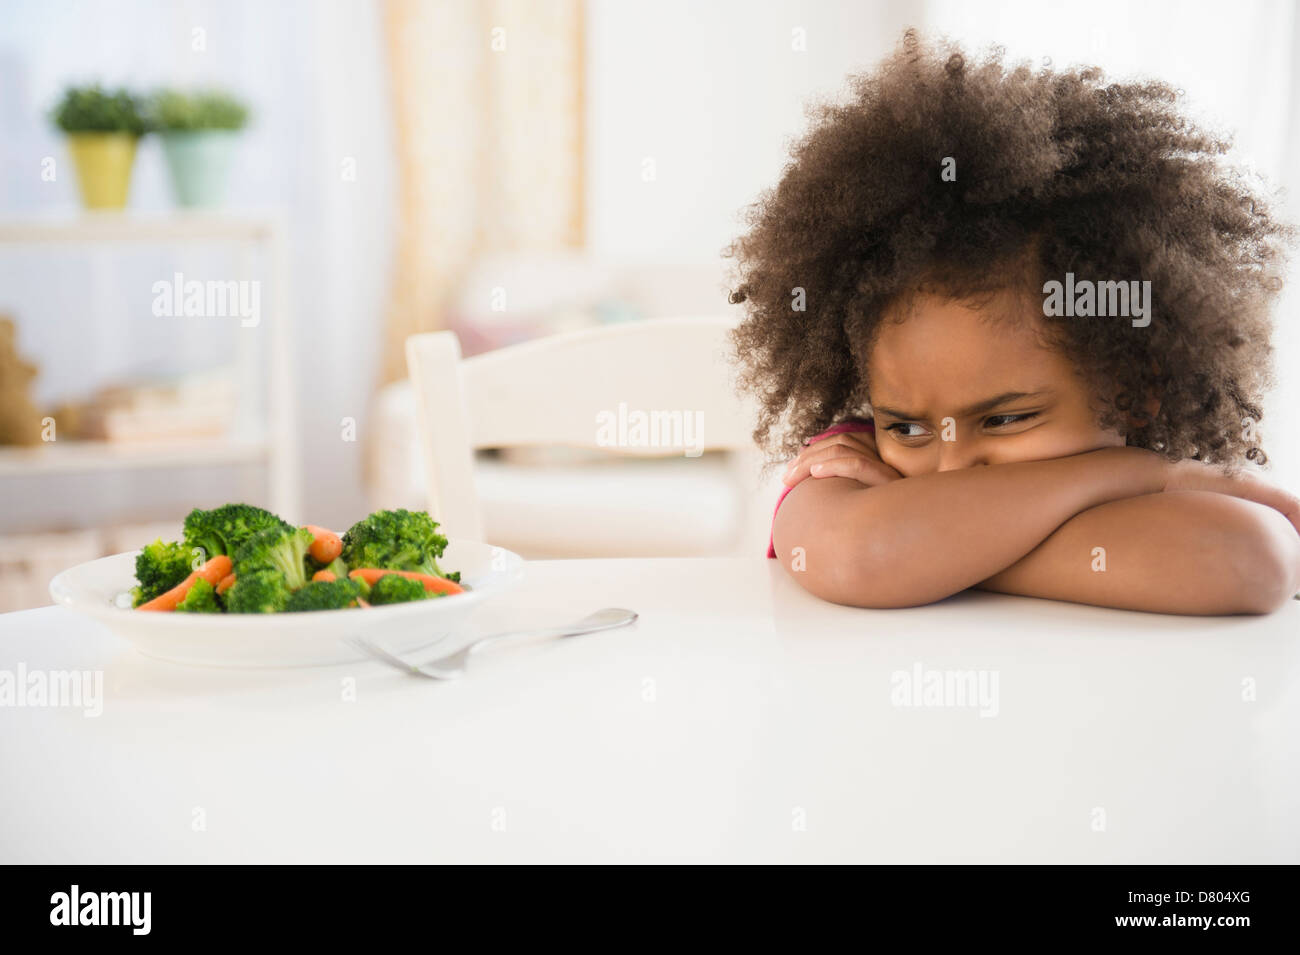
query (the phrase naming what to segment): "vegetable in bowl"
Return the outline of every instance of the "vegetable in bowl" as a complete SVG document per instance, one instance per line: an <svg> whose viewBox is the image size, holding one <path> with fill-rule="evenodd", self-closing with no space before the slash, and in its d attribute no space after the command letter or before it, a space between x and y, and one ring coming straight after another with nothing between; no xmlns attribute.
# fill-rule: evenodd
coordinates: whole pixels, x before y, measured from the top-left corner
<svg viewBox="0 0 1300 955"><path fill-rule="evenodd" d="M362 598L362 587L358 582L345 578L328 581L312 581L291 595L285 607L286 612L305 612L340 609L358 606Z"/></svg>
<svg viewBox="0 0 1300 955"><path fill-rule="evenodd" d="M229 504L210 510L193 509L184 521L184 542L191 547L202 548L208 556L224 554L233 556L238 548L258 532L270 528L277 528L284 531L293 530L293 526L267 510L244 504Z"/></svg>
<svg viewBox="0 0 1300 955"><path fill-rule="evenodd" d="M137 585L132 592L134 607L138 610L197 613L246 613L312 612L401 603L463 593L459 572L444 573L437 563L448 543L430 515L401 509L371 513L341 536L317 525L294 526L268 511L245 504L229 504L210 510L194 509L184 521L183 540L169 543L159 540L145 547L136 558Z"/></svg>
<svg viewBox="0 0 1300 955"><path fill-rule="evenodd" d="M200 577L194 583L188 592L175 608L177 612L204 613L218 613L222 611L217 595L216 588L205 579Z"/></svg>
<svg viewBox="0 0 1300 955"><path fill-rule="evenodd" d="M375 512L352 526L343 537L342 558L350 568L385 568L419 573L459 582L460 573L444 574L435 562L447 545L447 539L437 532L438 523L426 513L397 509Z"/></svg>
<svg viewBox="0 0 1300 955"><path fill-rule="evenodd" d="M426 590L421 581L396 574L384 574L369 589L369 600L372 605L399 603L433 598L444 594Z"/></svg>
<svg viewBox="0 0 1300 955"><path fill-rule="evenodd" d="M202 551L188 547L182 542L166 543L159 539L153 543L145 546L136 559L136 576L138 583L132 592L133 606L139 606L160 596L184 580L197 567L191 562L197 560L200 566L203 562Z"/></svg>
<svg viewBox="0 0 1300 955"><path fill-rule="evenodd" d="M240 613L261 613L282 611L293 594L308 583L305 563L313 538L305 528L266 527L251 536L240 545L234 556L233 572L236 580L226 595L228 611Z"/></svg>

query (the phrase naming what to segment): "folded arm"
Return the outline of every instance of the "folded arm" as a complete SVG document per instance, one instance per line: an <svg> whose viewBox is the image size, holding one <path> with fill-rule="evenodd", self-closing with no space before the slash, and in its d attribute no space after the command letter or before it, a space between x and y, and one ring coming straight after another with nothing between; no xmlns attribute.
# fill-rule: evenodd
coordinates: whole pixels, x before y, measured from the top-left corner
<svg viewBox="0 0 1300 955"><path fill-rule="evenodd" d="M1165 466L1154 454L1134 448L1108 448L1068 457L932 473L870 487L842 478L804 480L788 494L775 520L773 538L778 557L808 591L837 603L880 608L924 605L970 587L1119 607L1188 613L1254 613L1275 609L1296 585L1299 539L1284 517L1261 505L1207 492L1164 492ZM1103 547L1104 565L1097 564L1096 547Z"/></svg>
<svg viewBox="0 0 1300 955"><path fill-rule="evenodd" d="M1269 613L1300 588L1300 536L1282 514L1262 504L1213 492L1171 491L1102 504L1074 516L1022 559L975 586L979 589L1141 611L1182 614Z"/></svg>

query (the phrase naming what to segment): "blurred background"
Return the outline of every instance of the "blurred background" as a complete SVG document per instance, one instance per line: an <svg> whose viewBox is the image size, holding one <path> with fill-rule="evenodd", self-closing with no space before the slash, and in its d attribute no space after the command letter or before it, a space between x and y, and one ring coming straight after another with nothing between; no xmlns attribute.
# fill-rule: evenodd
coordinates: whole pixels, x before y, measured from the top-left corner
<svg viewBox="0 0 1300 955"><path fill-rule="evenodd" d="M402 346L412 332L453 329L467 356L558 332L656 317L730 315L724 247L741 229L741 210L776 181L809 102L844 95L846 74L870 68L912 26L978 47L1001 42L1013 57L1099 65L1115 76L1152 75L1184 88L1194 117L1236 135L1234 159L1262 175L1269 189L1295 190L1300 129L1300 24L1294 2L1085 2L627 0L7 0L0 14L0 611L48 603L48 578L70 564L175 536L188 509L241 499L341 531L375 507L426 505L418 431ZM610 461L577 449L480 450L475 461L487 539L531 557L759 554L779 483L739 480L724 453ZM1276 482L1300 488L1298 298L1288 289L1278 316L1278 387L1262 427ZM1294 195L1284 193L1282 213L1300 222ZM137 142L129 129L137 119L153 129Z"/></svg>

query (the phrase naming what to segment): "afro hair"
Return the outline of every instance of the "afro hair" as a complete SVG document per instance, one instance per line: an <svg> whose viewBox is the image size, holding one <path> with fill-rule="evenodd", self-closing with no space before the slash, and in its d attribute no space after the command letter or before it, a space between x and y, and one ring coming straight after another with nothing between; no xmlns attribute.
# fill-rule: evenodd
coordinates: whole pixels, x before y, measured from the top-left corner
<svg viewBox="0 0 1300 955"><path fill-rule="evenodd" d="M1265 463L1257 431L1262 393L1272 385L1269 308L1279 290L1282 253L1295 231L1275 219L1242 174L1219 159L1231 142L1191 125L1176 109L1183 92L1159 81L1108 83L1099 68L1004 65L1005 50L995 46L973 63L948 39L930 45L909 29L893 54L874 70L850 77L848 102L813 105L809 132L794 144L780 180L745 211L746 232L723 251L737 262L730 301L745 304L745 316L731 335L742 387L758 397L757 444L783 458L797 453L802 439L845 417L870 413L866 357L884 320L904 321L907 301L919 291L965 301L1004 290L1018 291L1029 309L1015 318L1027 322L1043 310L1044 283L1072 272L1080 281L1151 281L1149 325L1093 319L1041 319L1040 336L1072 360L1095 392L1099 426L1124 433L1127 442L1175 460L1190 458L1234 468L1244 460ZM1160 400L1154 416L1144 410L1152 396Z"/></svg>

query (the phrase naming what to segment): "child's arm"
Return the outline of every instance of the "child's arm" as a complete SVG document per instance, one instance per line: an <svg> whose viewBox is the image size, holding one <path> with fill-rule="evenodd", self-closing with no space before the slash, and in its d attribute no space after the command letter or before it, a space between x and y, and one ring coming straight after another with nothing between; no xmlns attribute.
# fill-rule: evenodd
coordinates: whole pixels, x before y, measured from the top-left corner
<svg viewBox="0 0 1300 955"><path fill-rule="evenodd" d="M1025 557L976 586L985 590L1142 611L1185 614L1268 613L1278 608L1300 588L1300 536L1288 520L1274 508L1236 497L1205 491L1173 491L1118 500L1097 506L1074 516Z"/></svg>
<svg viewBox="0 0 1300 955"><path fill-rule="evenodd" d="M1113 447L1062 458L931 473L871 487L841 477L803 480L786 496L774 522L773 537L778 557L808 591L834 602L867 607L901 607L929 603L989 579L1021 560L1074 516L1107 503L1159 492L1165 488L1171 465L1153 453L1135 448ZM1258 541L1247 533L1231 538L1242 546L1229 560L1237 568L1256 554ZM1282 576L1271 566L1264 577Z"/></svg>

